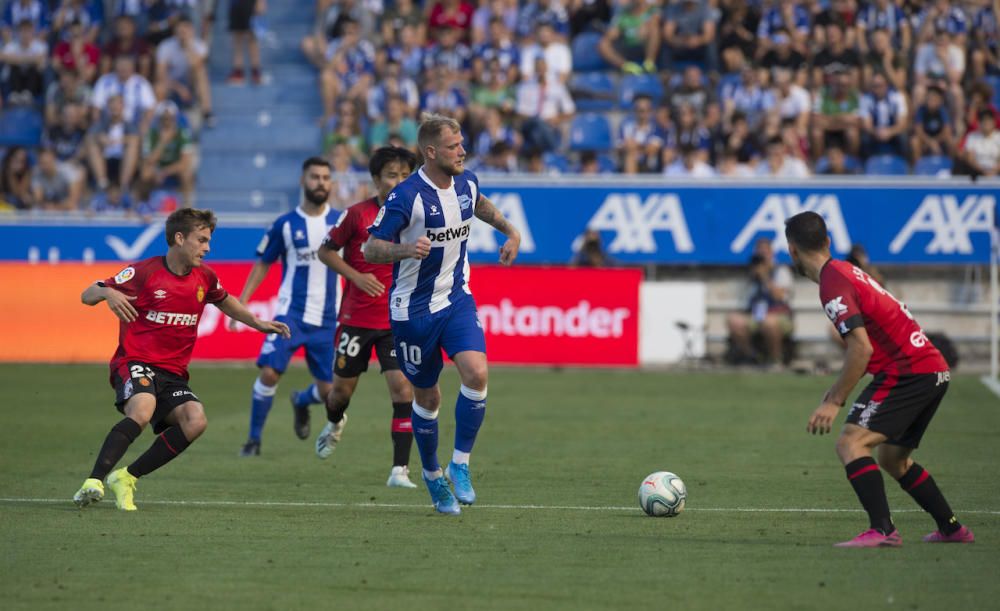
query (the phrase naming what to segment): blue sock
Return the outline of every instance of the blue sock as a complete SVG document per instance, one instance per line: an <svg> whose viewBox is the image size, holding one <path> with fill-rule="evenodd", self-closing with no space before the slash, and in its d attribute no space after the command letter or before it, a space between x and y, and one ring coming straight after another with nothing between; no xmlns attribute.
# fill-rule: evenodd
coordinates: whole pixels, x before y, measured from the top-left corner
<svg viewBox="0 0 1000 611"><path fill-rule="evenodd" d="M413 431L413 437L417 445L423 468L425 472L434 472L441 469L437 456L438 436L438 428L437 411L431 412L413 402L411 420Z"/></svg>
<svg viewBox="0 0 1000 611"><path fill-rule="evenodd" d="M472 451L477 435L485 417L487 390L477 391L462 385L456 402L455 411L456 426L455 435L455 450L466 454Z"/></svg>
<svg viewBox="0 0 1000 611"><path fill-rule="evenodd" d="M272 407L273 399L277 390L276 386L271 387L263 384L258 377L253 386L252 403L249 438L256 441L260 441L263 427L265 423L267 416Z"/></svg>
<svg viewBox="0 0 1000 611"><path fill-rule="evenodd" d="M305 389L296 393L296 399L294 407L299 409L303 409L313 404L322 403L323 400L320 396L319 390L315 383L314 383Z"/></svg>

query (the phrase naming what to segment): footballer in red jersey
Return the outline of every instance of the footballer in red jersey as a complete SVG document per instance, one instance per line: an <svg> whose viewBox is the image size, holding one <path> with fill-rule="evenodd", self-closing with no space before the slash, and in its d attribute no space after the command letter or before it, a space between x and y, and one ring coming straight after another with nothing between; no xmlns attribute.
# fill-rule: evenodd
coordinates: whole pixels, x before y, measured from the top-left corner
<svg viewBox="0 0 1000 611"><path fill-rule="evenodd" d="M807 432L823 434L831 431L833 420L859 380L868 372L875 377L853 404L836 445L837 452L852 486L870 520L870 529L837 547L899 547L903 542L891 519L880 467L892 476L936 522L938 530L924 537L925 542L973 542L973 531L959 523L932 476L911 458L948 388L950 373L941 353L931 344L906 307L863 271L848 263L832 260L826 223L816 212L804 212L787 219L785 231L790 254L798 272L817 283L824 310L846 342L845 361L840 375L809 419ZM871 455L877 450L877 462Z"/></svg>
<svg viewBox="0 0 1000 611"><path fill-rule="evenodd" d="M334 383L326 403L328 422L316 440L316 453L321 459L330 456L343 431L347 409L362 373L366 371L373 351L377 357L388 387L393 409L391 433L394 450L393 464L387 484L391 487L415 488L408 475L408 464L412 442L411 407L413 399L412 388L400 370L396 357L392 333L390 329L387 288L392 284L392 264L372 264L365 260L362 250L369 237L368 228L373 223L393 188L412 173L416 165L415 155L409 150L396 147L381 147L374 152L369 162L369 168L377 193L375 197L353 205L344 212L330 231L318 255L320 260L346 279L335 338ZM336 252L343 249L342 257Z"/></svg>
<svg viewBox="0 0 1000 611"><path fill-rule="evenodd" d="M87 287L81 298L84 304L92 306L104 301L120 321L119 345L111 361L111 383L116 393L116 407L125 417L114 426L106 437L90 476L74 496L74 502L82 508L104 497L104 478L115 495L117 508L135 511L133 496L137 479L152 472L177 456L202 434L207 424L203 405L189 387L187 368L197 336L197 325L206 305L213 304L227 315L263 333L275 333L287 336L290 330L283 323L259 320L223 288L214 272L203 264L216 223L215 215L209 210L180 209L166 219L165 234L169 248L165 256L153 257L126 267L114 276ZM148 450L127 467L111 471L148 424L152 424L156 438Z"/></svg>

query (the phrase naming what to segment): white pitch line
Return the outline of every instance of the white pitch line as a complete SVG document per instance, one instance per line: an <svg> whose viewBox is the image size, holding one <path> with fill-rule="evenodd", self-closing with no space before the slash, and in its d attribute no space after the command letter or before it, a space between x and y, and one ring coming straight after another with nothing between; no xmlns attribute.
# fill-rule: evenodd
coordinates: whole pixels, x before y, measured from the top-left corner
<svg viewBox="0 0 1000 611"><path fill-rule="evenodd" d="M155 505L209 507L264 507L287 508L307 507L322 508L395 508L430 509L429 505L419 504L359 502L360 503L288 501L166 500L143 500L138 504ZM684 511L727 513L860 513L863 509L843 508L765 508L743 507L695 507L687 506ZM611 512L628 511L638 511L639 507L625 506L570 506L548 505L481 504L475 506L484 509L515 510L607 511ZM38 498L22 498L0 498L0 503L23 504L72 504L71 499ZM959 510L956 514L1000 515L1000 510ZM896 509L892 513L923 513L921 509Z"/></svg>

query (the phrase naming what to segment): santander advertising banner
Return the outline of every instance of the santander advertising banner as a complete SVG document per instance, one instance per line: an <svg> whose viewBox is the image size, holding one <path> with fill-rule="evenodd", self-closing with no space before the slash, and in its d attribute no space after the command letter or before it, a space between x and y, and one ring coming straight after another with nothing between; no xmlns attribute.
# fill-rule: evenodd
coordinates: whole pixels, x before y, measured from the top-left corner
<svg viewBox="0 0 1000 611"><path fill-rule="evenodd" d="M490 363L622 366L638 366L639 297L642 274L638 269L589 269L554 267L476 267L472 269L471 284L486 337Z"/></svg>
<svg viewBox="0 0 1000 611"><path fill-rule="evenodd" d="M609 366L634 366L638 364L639 294L642 273L638 270L578 269L559 267L476 267L472 271L472 287L478 303L480 320L486 334L488 352L491 363ZM0 269L13 286L35 286L38 299L26 300L14 290L0 294L0 308L20 322L8 332L10 342L0 342L0 362L106 362L115 349L119 321L103 306L91 308L80 304L79 293L93 281L115 275L124 265L120 263L75 263L45 264L5 263ZM200 322L194 360L255 360L264 336L242 325L230 331L226 317L215 307L206 307ZM260 318L274 318L281 266L274 266L247 306ZM228 292L238 295L250 270L251 263L210 263Z"/></svg>

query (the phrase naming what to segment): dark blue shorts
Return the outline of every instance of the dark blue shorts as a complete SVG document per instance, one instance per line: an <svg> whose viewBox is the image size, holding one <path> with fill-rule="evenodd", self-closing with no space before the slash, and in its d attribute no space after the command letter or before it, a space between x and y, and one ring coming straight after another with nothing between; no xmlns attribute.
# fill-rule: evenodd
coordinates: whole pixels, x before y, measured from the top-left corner
<svg viewBox="0 0 1000 611"><path fill-rule="evenodd" d="M460 352L467 351L485 352L485 337L477 314L475 302L470 296L436 313L406 321L391 321L397 359L405 376L416 388L431 388L436 384L443 366L442 350L451 357Z"/></svg>
<svg viewBox="0 0 1000 611"><path fill-rule="evenodd" d="M269 334L263 343L257 362L258 367L270 367L280 374L284 373L292 356L300 347L304 348L309 371L316 380L324 382L332 382L333 376L334 346L335 326L314 326L286 316L278 316L274 319L286 323L290 328L291 337L286 339L277 334Z"/></svg>

